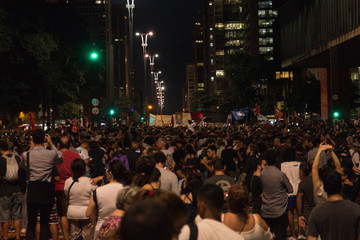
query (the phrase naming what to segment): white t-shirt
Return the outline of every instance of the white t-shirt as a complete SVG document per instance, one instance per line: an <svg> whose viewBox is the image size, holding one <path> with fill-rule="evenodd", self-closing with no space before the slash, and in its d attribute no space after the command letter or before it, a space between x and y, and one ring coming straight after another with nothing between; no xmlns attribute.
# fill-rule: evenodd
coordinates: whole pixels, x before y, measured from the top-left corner
<svg viewBox="0 0 360 240"><path fill-rule="evenodd" d="M70 219L87 219L86 214L86 212L90 199L92 192L98 187L91 184L91 179L87 177L81 177L78 182L74 183L70 190L69 205L67 213L67 217ZM67 195L70 186L73 182L73 178L71 177L65 181L64 190Z"/></svg>
<svg viewBox="0 0 360 240"><path fill-rule="evenodd" d="M81 147L80 147L76 148L76 149L83 160L89 159L90 158L88 154L88 152L85 148Z"/></svg>
<svg viewBox="0 0 360 240"><path fill-rule="evenodd" d="M210 219L205 219L195 224L198 226L198 240L224 240L222 239L231 240L244 240L244 238L238 233L237 233L228 227L224 224L218 221ZM178 240L188 240L190 237L190 228L186 224L182 229L178 237Z"/></svg>
<svg viewBox="0 0 360 240"><path fill-rule="evenodd" d="M95 231L98 231L105 220L116 208L116 198L119 191L119 190L123 188L123 185L119 183L110 183L108 184L100 187L96 189L96 194L98 205L99 210L98 213L98 219Z"/></svg>

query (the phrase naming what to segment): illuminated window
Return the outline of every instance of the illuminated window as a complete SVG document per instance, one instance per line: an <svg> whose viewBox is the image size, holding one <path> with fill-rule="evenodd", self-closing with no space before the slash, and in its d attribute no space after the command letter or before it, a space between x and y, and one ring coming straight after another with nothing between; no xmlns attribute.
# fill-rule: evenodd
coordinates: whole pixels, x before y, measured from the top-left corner
<svg viewBox="0 0 360 240"><path fill-rule="evenodd" d="M213 40L213 34L210 34L210 40Z"/></svg>
<svg viewBox="0 0 360 240"><path fill-rule="evenodd" d="M213 4L210 0L209 5L210 6L214 5Z"/></svg>
<svg viewBox="0 0 360 240"><path fill-rule="evenodd" d="M199 67L203 67L204 65L204 63L197 63L198 68Z"/></svg>
<svg viewBox="0 0 360 240"><path fill-rule="evenodd" d="M226 23L225 25L225 29L228 30L240 30L244 28L244 23Z"/></svg>
<svg viewBox="0 0 360 240"><path fill-rule="evenodd" d="M95 3L96 4L102 4L102 1L100 0L96 0Z"/></svg>
<svg viewBox="0 0 360 240"><path fill-rule="evenodd" d="M216 23L215 26L215 28L222 29L224 28L224 24L222 23Z"/></svg>
<svg viewBox="0 0 360 240"><path fill-rule="evenodd" d="M266 1L259 1L258 4L259 9L267 9L272 8L272 1L270 0Z"/></svg>
<svg viewBox="0 0 360 240"><path fill-rule="evenodd" d="M258 16L261 17L276 17L277 15L277 11L274 11L270 9L268 10L258 10Z"/></svg>
<svg viewBox="0 0 360 240"><path fill-rule="evenodd" d="M244 41L236 40L230 40L225 42L225 46L229 47L228 46L234 47L232 46L240 46L243 42Z"/></svg>
<svg viewBox="0 0 360 240"><path fill-rule="evenodd" d="M268 35L273 33L273 29L271 28L260 28L259 31L260 36Z"/></svg>
<svg viewBox="0 0 360 240"><path fill-rule="evenodd" d="M259 47L259 53L262 54L269 54L273 52L273 47Z"/></svg>
<svg viewBox="0 0 360 240"><path fill-rule="evenodd" d="M259 45L268 45L273 44L273 38L269 38L271 37L267 38L259 38Z"/></svg>
<svg viewBox="0 0 360 240"><path fill-rule="evenodd" d="M214 59L210 59L211 66L212 65L214 64Z"/></svg>
<svg viewBox="0 0 360 240"><path fill-rule="evenodd" d="M198 87L202 87L203 88L204 87L204 83L198 83L197 85Z"/></svg>
<svg viewBox="0 0 360 240"><path fill-rule="evenodd" d="M203 40L196 40L196 43L203 43Z"/></svg>
<svg viewBox="0 0 360 240"><path fill-rule="evenodd" d="M216 70L216 76L224 76L224 70Z"/></svg>
<svg viewBox="0 0 360 240"><path fill-rule="evenodd" d="M199 26L202 25L198 22L196 22L195 25Z"/></svg>
<svg viewBox="0 0 360 240"><path fill-rule="evenodd" d="M221 56L225 55L224 54L224 50L218 50L220 51L216 51L216 55Z"/></svg>
<svg viewBox="0 0 360 240"><path fill-rule="evenodd" d="M211 27L208 29L211 31L214 29Z"/></svg>
<svg viewBox="0 0 360 240"><path fill-rule="evenodd" d="M273 23L274 19L259 19L259 27L271 27Z"/></svg>
<svg viewBox="0 0 360 240"><path fill-rule="evenodd" d="M211 76L211 81L214 82L214 78L215 77Z"/></svg>
<svg viewBox="0 0 360 240"><path fill-rule="evenodd" d="M213 47L213 43L211 41L210 46L211 47Z"/></svg>

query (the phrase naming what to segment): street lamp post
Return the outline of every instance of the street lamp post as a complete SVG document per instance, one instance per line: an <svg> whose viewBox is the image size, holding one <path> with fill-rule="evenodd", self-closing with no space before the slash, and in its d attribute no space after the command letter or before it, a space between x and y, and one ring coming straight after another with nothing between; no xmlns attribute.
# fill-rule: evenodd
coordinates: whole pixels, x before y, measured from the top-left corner
<svg viewBox="0 0 360 240"><path fill-rule="evenodd" d="M150 55L147 54L146 57L149 58L150 71L151 75L151 90L150 99L151 103L155 103L156 97L155 98L155 94L154 79L153 75L154 77L153 71L154 73L155 58L159 57L159 55L158 54Z"/></svg>
<svg viewBox="0 0 360 240"><path fill-rule="evenodd" d="M160 109L160 115L162 115L162 112L164 104L164 96L163 92L164 88L163 83L165 82L161 80L160 82L159 78L159 74L161 74L161 71L158 71L153 73L154 77L154 81L156 88L156 94L158 102L158 105Z"/></svg>
<svg viewBox="0 0 360 240"><path fill-rule="evenodd" d="M148 46L147 39L148 41L148 36L152 36L153 34L153 32L150 32L146 33L136 33L136 36L141 36L142 43L141 44L143 50L144 66L144 101L146 107L148 101L147 90L147 79L146 64L147 46Z"/></svg>
<svg viewBox="0 0 360 240"><path fill-rule="evenodd" d="M128 9L129 29L129 65L128 69L130 77L130 82L127 87L127 94L129 95L132 90L131 90L134 86L134 78L133 59L133 15L135 6L134 1L135 0L127 0L126 8Z"/></svg>

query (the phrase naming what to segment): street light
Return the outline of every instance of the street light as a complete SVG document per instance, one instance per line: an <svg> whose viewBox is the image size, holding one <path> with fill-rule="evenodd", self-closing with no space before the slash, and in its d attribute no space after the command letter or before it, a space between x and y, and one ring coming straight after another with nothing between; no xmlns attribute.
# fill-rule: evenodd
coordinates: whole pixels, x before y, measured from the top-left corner
<svg viewBox="0 0 360 240"><path fill-rule="evenodd" d="M155 58L157 58L160 56L157 54L152 55L146 54L145 57L148 58L149 58L150 71L151 75L151 91L150 98L151 96L150 100L152 104L153 103L155 102L155 98L154 94L155 90L154 85L154 80L153 75L155 62Z"/></svg>
<svg viewBox="0 0 360 240"><path fill-rule="evenodd" d="M153 36L153 32L143 33L136 32L136 36L140 36L142 41L141 45L143 49L144 65L144 95L145 95L144 100L145 101L141 100L146 103L144 104L147 105L147 82L146 65L146 60L147 50L148 42L147 44L148 36Z"/></svg>
<svg viewBox="0 0 360 240"><path fill-rule="evenodd" d="M127 0L126 8L128 9L129 29L129 63L128 68L129 74L130 79L128 80L127 89L127 94L130 94L130 90L134 85L134 78L133 59L133 15L135 6L134 1L135 0Z"/></svg>

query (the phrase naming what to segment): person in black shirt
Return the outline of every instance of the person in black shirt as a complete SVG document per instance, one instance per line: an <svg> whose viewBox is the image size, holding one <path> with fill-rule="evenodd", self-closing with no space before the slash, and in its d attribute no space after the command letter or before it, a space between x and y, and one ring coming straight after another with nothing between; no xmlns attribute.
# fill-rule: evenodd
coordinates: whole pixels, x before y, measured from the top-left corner
<svg viewBox="0 0 360 240"><path fill-rule="evenodd" d="M256 162L257 169L254 172L251 181L251 191L252 197L253 209L252 213L256 213L260 215L261 215L261 209L262 201L261 197L262 193L262 186L260 178L260 174L263 169L267 166L266 160L257 159L255 162Z"/></svg>
<svg viewBox="0 0 360 240"><path fill-rule="evenodd" d="M231 177L235 177L236 171L236 163L239 161L237 151L233 149L233 141L231 140L229 140L227 145L225 149L223 150L221 154L221 158L222 158L225 160L226 168L225 174Z"/></svg>

